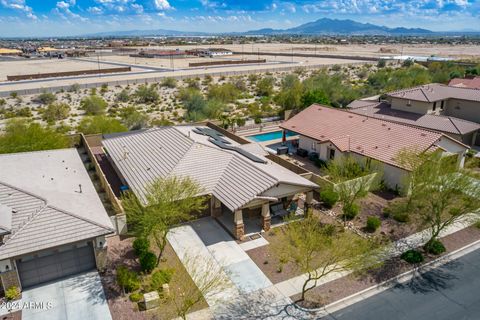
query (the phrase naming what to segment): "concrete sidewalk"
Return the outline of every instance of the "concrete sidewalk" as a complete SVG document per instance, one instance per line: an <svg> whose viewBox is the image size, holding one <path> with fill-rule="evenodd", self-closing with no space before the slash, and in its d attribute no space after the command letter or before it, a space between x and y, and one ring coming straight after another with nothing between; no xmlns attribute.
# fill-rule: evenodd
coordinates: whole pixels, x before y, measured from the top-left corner
<svg viewBox="0 0 480 320"><path fill-rule="evenodd" d="M388 246L385 250L385 259L401 255L406 250L422 246L430 239L430 230L424 230L408 237L400 240ZM302 292L302 286L308 275L304 274L281 282L274 285L276 288L283 296L288 297L298 294ZM461 230L471 225L478 220L478 215L472 214L467 216L446 228L440 234L441 238ZM329 282L343 277L351 273L350 271L346 271L342 272L333 272L318 281L317 282L316 286L320 286Z"/></svg>

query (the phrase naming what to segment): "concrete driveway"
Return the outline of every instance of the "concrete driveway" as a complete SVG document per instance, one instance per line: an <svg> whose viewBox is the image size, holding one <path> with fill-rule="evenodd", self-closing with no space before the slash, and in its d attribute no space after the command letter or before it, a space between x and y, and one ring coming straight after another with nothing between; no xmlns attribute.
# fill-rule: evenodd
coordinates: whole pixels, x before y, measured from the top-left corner
<svg viewBox="0 0 480 320"><path fill-rule="evenodd" d="M35 287L23 291L21 301L24 305L22 312L22 320L41 320L45 319L54 320L58 319L73 320L112 320L103 289L100 277L97 271L92 271ZM36 308L32 307L26 308L24 303L36 303L41 308Z"/></svg>

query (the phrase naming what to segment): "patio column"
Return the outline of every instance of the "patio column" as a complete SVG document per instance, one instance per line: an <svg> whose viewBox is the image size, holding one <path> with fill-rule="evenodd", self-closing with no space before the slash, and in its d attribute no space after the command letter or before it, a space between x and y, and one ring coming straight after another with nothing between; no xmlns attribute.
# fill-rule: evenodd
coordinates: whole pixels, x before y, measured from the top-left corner
<svg viewBox="0 0 480 320"><path fill-rule="evenodd" d="M285 144L286 140L286 130L283 130L282 133L282 143Z"/></svg>
<svg viewBox="0 0 480 320"><path fill-rule="evenodd" d="M210 206L211 216L217 218L215 217L220 217L222 214L221 202L213 196L212 196L210 200Z"/></svg>
<svg viewBox="0 0 480 320"><path fill-rule="evenodd" d="M313 191L308 191L306 194L305 202L304 207L305 215L308 215L310 213L313 201Z"/></svg>
<svg viewBox="0 0 480 320"><path fill-rule="evenodd" d="M268 203L266 203L262 205L262 229L265 231L269 231L271 227L271 221L270 208L270 204Z"/></svg>
<svg viewBox="0 0 480 320"><path fill-rule="evenodd" d="M243 237L245 233L244 230L243 215L242 210L235 210L234 215L234 235L237 240L242 240Z"/></svg>

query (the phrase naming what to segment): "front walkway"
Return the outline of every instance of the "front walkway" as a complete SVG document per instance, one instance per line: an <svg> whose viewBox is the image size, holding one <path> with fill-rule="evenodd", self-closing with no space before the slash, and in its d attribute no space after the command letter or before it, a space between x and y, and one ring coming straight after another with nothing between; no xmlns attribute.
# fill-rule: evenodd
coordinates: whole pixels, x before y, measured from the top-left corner
<svg viewBox="0 0 480 320"><path fill-rule="evenodd" d="M55 319L72 320L112 320L104 292L100 277L97 271L94 271L72 276L67 278L24 290L20 302L22 306L22 320L51 320Z"/></svg>

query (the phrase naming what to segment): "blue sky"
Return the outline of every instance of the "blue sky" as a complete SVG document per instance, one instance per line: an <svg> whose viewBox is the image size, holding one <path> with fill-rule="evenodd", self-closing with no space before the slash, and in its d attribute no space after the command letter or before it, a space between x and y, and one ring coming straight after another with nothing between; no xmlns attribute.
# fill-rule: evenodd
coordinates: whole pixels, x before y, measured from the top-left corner
<svg viewBox="0 0 480 320"><path fill-rule="evenodd" d="M288 28L324 17L356 20L389 26L422 27L438 31L471 29L480 31L480 0L415 0L411 1L359 0L288 1L284 0L61 0L0 0L0 36L48 36L75 35L98 32L139 29L169 29L189 31L213 31L218 32L243 31L266 27L279 28Z"/></svg>

